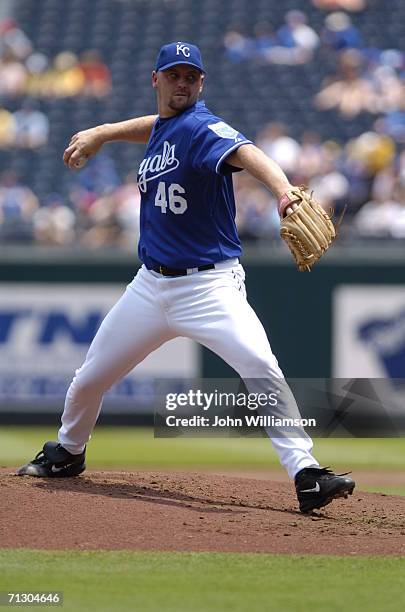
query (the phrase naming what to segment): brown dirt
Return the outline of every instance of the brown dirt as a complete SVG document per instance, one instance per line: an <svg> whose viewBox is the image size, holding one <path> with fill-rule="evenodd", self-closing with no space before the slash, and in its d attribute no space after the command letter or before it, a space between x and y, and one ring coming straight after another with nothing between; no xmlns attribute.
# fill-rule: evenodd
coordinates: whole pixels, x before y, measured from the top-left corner
<svg viewBox="0 0 405 612"><path fill-rule="evenodd" d="M7 548L15 547L89 550L106 549L261 552L307 554L317 553L350 555L367 554L405 555L405 497L371 493L356 492L347 500L337 500L312 517L298 513L296 498L291 483L270 481L219 474L173 472L134 472L110 471L90 472L76 479L40 479L14 476L9 469L0 469L0 547Z"/></svg>
<svg viewBox="0 0 405 612"><path fill-rule="evenodd" d="M379 489L383 490L391 487L405 489L405 476L403 470L397 471L382 469L370 469L356 468L352 474L357 484L358 489L364 488L362 487ZM253 478L261 480L269 480L281 482L289 482L289 479L284 469L276 468L253 470L219 470L214 468L213 470L204 469L200 470L206 473L235 476L239 476L247 478ZM343 466L341 471L346 470ZM341 470L333 470L338 472Z"/></svg>

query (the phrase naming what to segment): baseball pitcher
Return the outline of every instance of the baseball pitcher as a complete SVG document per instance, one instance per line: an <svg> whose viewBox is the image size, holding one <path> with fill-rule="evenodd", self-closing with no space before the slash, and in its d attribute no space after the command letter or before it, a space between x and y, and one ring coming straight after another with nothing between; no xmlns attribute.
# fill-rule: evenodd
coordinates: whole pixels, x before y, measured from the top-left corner
<svg viewBox="0 0 405 612"><path fill-rule="evenodd" d="M334 239L334 227L329 217L305 191L290 184L280 167L243 135L212 113L199 98L203 89L205 73L199 49L194 44L175 42L161 47L152 76L152 87L156 90L158 114L100 126L74 134L64 154L64 162L73 169L82 167L107 141L122 140L147 144L138 173L138 183L141 196L140 236L138 254L143 265L120 299L106 316L68 390L57 442L47 442L36 458L19 469L19 475L46 477L74 477L84 471L86 446L97 420L105 392L159 346L177 336L188 337L207 347L227 362L243 379L250 393L279 391L278 416L299 416L298 408L271 348L263 326L246 299L243 268L239 261L241 246L235 222L235 202L231 174L244 169L270 189L279 201L282 237L288 242L300 270L310 269ZM321 467L312 454L312 441L304 430L282 437L269 429L268 433L281 463L295 482L300 511L308 513L352 492L356 483L351 479Z"/></svg>

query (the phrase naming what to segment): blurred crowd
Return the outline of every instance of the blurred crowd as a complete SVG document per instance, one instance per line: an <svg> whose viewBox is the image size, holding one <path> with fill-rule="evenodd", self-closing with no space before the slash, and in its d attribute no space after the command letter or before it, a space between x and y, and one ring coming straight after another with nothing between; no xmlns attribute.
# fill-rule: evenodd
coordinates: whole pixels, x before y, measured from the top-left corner
<svg viewBox="0 0 405 612"><path fill-rule="evenodd" d="M5 171L0 177L0 242L68 246L73 245L87 249L117 247L134 251L139 233L140 196L135 177L132 173L121 182L112 159L101 152L87 164L85 168L76 174L68 194L64 196L57 192L48 194L41 203L31 189L22 183L15 171Z"/></svg>
<svg viewBox="0 0 405 612"><path fill-rule="evenodd" d="M35 50L30 40L18 26L14 19L7 18L0 21L0 149L15 147L35 149L45 145L49 139L50 125L46 114L40 110L40 99L61 98L76 96L90 96L99 98L109 94L112 86L110 71L97 50L86 50L78 57L70 51L66 50L51 58Z"/></svg>
<svg viewBox="0 0 405 612"><path fill-rule="evenodd" d="M291 10L286 13L283 25L276 29L268 22L257 23L249 34L239 25L234 26L224 35L224 54L232 63L281 64L287 66L318 62L336 66L335 70L324 79L312 101L313 107L318 111L332 111L348 122L364 112L373 116L373 128L344 143L331 140L323 141L316 131L305 131L299 139L292 138L286 126L276 121L264 127L257 137L257 144L283 168L292 183L308 186L327 210L333 209L338 215L345 210L342 235L349 237L405 238L405 52L399 49L379 49L368 47L347 11L358 12L367 8L366 0L311 0L316 7L327 11L320 30L311 26L305 13L300 10ZM271 195L243 173L235 177L239 202L238 221L242 237L246 240L256 240L278 234L279 221Z"/></svg>
<svg viewBox="0 0 405 612"><path fill-rule="evenodd" d="M285 18L285 25L281 26L278 30L274 30L273 25L269 22L260 22L255 25L252 37L247 34L242 25L235 24L224 36L225 55L232 63L238 63L246 61L290 65L306 63L312 59L314 50L319 46L319 37L313 28L308 25L306 16L302 11L293 10L288 12Z"/></svg>
<svg viewBox="0 0 405 612"><path fill-rule="evenodd" d="M276 29L269 23L259 22L249 36L241 26L234 25L224 36L224 52L229 61L237 64L243 62L297 65L319 61L320 57L332 58L335 68L318 87L313 103L314 110L332 112L347 122L364 112L371 116L372 128L345 142L322 138L316 129L304 131L299 138L292 136L287 126L276 120L266 125L256 135L256 144L281 166L293 184L307 186L327 210L333 209L338 216L345 211L341 232L342 238L405 238L405 91L404 87L405 54L398 49L373 49L366 47L360 31L352 23L351 14L367 9L367 0L312 0L312 4L325 12L321 30L314 28L302 10L287 11L283 25ZM16 243L134 250L138 236L140 197L134 172L122 178L112 157L103 152L92 159L79 173L71 173L70 189L49 193L39 199L16 171L4 168L0 176L0 243ZM110 95L112 84L110 72L97 50L88 50L77 56L68 49L50 58L38 51L13 19L4 19L0 24L0 152L22 148L33 150L38 156L51 137L49 119L41 109L41 101L48 98L90 96L98 98ZM279 219L272 195L246 173L236 173L234 177L237 205L237 223L242 240L269 243L278 241Z"/></svg>
<svg viewBox="0 0 405 612"><path fill-rule="evenodd" d="M342 11L335 11L325 16L323 28L318 32L309 24L306 14L299 9L286 12L284 25L275 30L270 22L259 22L254 26L252 35L247 35L241 26L235 25L224 35L224 44L225 56L234 63L249 62L290 65L308 63L316 59L320 61L327 59L337 65L336 71L326 77L313 101L316 108L321 111L335 109L346 118L352 118L362 112L391 115L393 121L399 121L398 115L402 115L402 128L404 128L405 96L405 54L403 50L397 49L380 50L366 46L358 28L353 25L350 15ZM324 4L338 5L336 1Z"/></svg>
<svg viewBox="0 0 405 612"><path fill-rule="evenodd" d="M21 104L18 110L13 112L4 108L0 108L0 149L6 149L16 147L35 149L44 145L48 142L50 129L48 117L39 109L38 102L34 99L27 98Z"/></svg>
<svg viewBox="0 0 405 612"><path fill-rule="evenodd" d="M62 51L52 58L34 49L33 44L12 18L7 18L0 22L0 99L5 100L22 96L30 96L38 98L51 98L77 96L89 96L102 97L108 95L111 90L111 75L109 69L102 59L97 50L86 50L79 56L68 50Z"/></svg>
<svg viewBox="0 0 405 612"><path fill-rule="evenodd" d="M334 10L343 9L347 11L351 11L355 12L364 10L367 6L368 0L312 0L312 4L316 7L320 9L329 10Z"/></svg>
<svg viewBox="0 0 405 612"><path fill-rule="evenodd" d="M268 124L258 135L257 145L281 166L293 184L307 186L327 210L333 209L337 217L345 210L344 222L341 229L342 237L405 238L405 152L398 153L393 139L385 134L367 132L342 145L333 140L323 141L316 131L304 132L300 141L289 136L285 126L277 122ZM138 240L140 199L135 173L130 174L121 181L113 160L106 153L100 153L79 172L74 174L69 194L51 193L41 203L29 188L21 183L14 172L6 171L0 177L0 237L2 241L32 243L47 245L76 245L85 248L112 247L133 250ZM279 222L276 204L271 193L246 173L236 173L234 178L237 207L237 224L243 241L278 241Z"/></svg>
<svg viewBox="0 0 405 612"><path fill-rule="evenodd" d="M317 199L326 210L333 209L337 217L345 213L341 233L343 237L405 238L405 151L401 151L392 137L378 131L366 132L342 145L332 140L322 141L317 131L306 131L298 141L287 134L286 126L275 122L265 127L258 136L257 144L282 167L292 184L303 185L315 193ZM279 223L275 204L269 192L244 173L235 177L238 206L238 220L241 236L246 240L256 240L278 235Z"/></svg>
<svg viewBox="0 0 405 612"><path fill-rule="evenodd" d="M352 118L362 112L370 113L375 115L382 114L389 118L389 122L396 125L405 133L405 82L404 78L405 64L405 53L398 50L372 51L366 52L353 48L341 50L338 56L338 66L336 72L325 79L319 92L315 97L314 102L317 109L322 110L336 109L343 116L348 119Z"/></svg>
<svg viewBox="0 0 405 612"><path fill-rule="evenodd" d="M301 10L295 9L287 12L284 18L284 24L276 28L268 21L261 21L255 24L252 33L248 35L243 25L235 24L224 34L224 48L226 57L233 62L254 61L258 63L280 64L285 65L303 64L312 61L317 50L328 51L340 51L344 49L363 49L363 42L360 32L353 24L349 15L342 11L336 11L325 16L322 29L318 32L308 21L308 16Z"/></svg>

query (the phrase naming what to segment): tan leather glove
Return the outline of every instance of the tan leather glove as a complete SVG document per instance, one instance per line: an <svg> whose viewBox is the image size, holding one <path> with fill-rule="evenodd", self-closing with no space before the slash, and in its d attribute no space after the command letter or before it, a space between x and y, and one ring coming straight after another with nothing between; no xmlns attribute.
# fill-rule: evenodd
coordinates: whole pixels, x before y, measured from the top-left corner
<svg viewBox="0 0 405 612"><path fill-rule="evenodd" d="M310 271L312 267L328 249L337 234L331 218L303 187L295 187L283 195L279 202L279 212L281 219L280 235L287 244L295 260L300 271Z"/></svg>

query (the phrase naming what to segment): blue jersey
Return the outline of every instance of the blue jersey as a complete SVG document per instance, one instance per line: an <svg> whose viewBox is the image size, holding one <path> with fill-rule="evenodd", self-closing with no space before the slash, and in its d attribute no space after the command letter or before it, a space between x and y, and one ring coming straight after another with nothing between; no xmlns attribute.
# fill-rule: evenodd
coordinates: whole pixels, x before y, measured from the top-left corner
<svg viewBox="0 0 405 612"><path fill-rule="evenodd" d="M140 238L138 250L139 258L149 269L159 264L174 268L185 268L214 263L241 255L241 247L235 222L235 204L231 172L239 170L225 163L227 156L241 145L251 142L209 111L203 102L198 102L179 115L165 119L157 118L144 157L138 172L138 185L141 193Z"/></svg>

